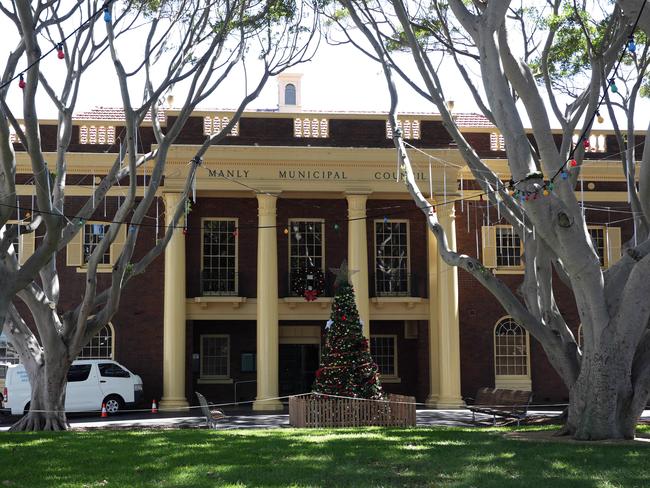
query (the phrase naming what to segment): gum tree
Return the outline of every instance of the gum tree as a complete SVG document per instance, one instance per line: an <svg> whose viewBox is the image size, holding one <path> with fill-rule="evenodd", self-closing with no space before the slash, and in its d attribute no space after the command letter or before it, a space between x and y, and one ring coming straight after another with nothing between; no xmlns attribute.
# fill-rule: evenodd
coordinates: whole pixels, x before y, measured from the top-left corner
<svg viewBox="0 0 650 488"><path fill-rule="evenodd" d="M25 367L32 387L31 410L11 428L15 430L60 430L68 428L64 408L67 370L82 348L117 312L124 289L163 251L184 211L185 202L205 151L231 131L247 104L258 96L268 78L311 57L317 19L308 5L284 0L173 0L110 2L80 1L71 2L49 1L0 3L0 12L15 29L13 50L6 59L0 96L0 312L6 334ZM72 117L87 71L100 63L113 68L124 111L125 135L113 164L81 207L66 199L67 157L72 132ZM246 74L246 82L231 121L218 133L207 137L193 158L180 206L165 210L173 215L163 237L142 258L133 258L140 228L161 186L167 153L194 109L239 70ZM59 301L61 287L55 259L103 203L110 189L119 184L126 191L101 240L88 257L82 297L75 305L64 309ZM16 217L16 154L10 137L12 130L25 151L32 169L35 192L34 213L16 224L9 222ZM44 92L58 113L56 152L47 162L40 139L37 97ZM112 268L108 286L103 286L97 279L98 266L123 226L126 230L125 243ZM178 117L164 128L159 123L160 102L171 88L182 95ZM18 235L33 232L43 237L33 253L21 266L12 243ZM137 133L146 117L151 117L156 146L151 152L138 152ZM60 76L53 75L47 52L62 51L65 68ZM136 197L138 168L146 168L148 175L143 197ZM9 91L18 89L16 79L21 72L22 106L14 106L8 97Z"/></svg>
<svg viewBox="0 0 650 488"><path fill-rule="evenodd" d="M424 2L340 0L343 9L330 15L350 40L382 64L391 98L390 115L404 181L415 202L425 213L430 230L436 235L442 260L467 271L497 298L506 311L538 340L571 394L567 420L563 433L585 440L634 437L636 422L647 403L650 384L650 300L650 242L646 225L636 225L636 241L628 243L623 257L607 270L602 270L574 190L583 162L584 148L581 140L575 147L572 140L575 132L589 136L601 95L626 44L642 2L565 2L558 0L530 3L449 0ZM397 124L398 93L393 77L399 76L435 106L467 165L489 201L513 227L524 245L525 275L516 294L478 260L450 249L435 212L419 190ZM462 135L445 103L445 82L438 68L443 56L447 67L456 66L480 108L503 135L512 182L502 182ZM573 78L569 102L559 96L551 67L558 59L556 49L568 32L575 37L575 55L580 58L581 76ZM583 347L579 347L557 304L553 283L554 275L572 290L584 333ZM650 150L645 148L637 187L629 186L637 223L647 223ZM395 55L395 49L406 51L415 68L413 75ZM552 137L552 117L558 121L563 132L560 144ZM640 17L639 28L648 30L650 20L648 10ZM469 74L472 64L480 75L477 81ZM528 131L520 115L525 112L530 122ZM566 165L575 157L576 167ZM635 167L624 163L622 171Z"/></svg>

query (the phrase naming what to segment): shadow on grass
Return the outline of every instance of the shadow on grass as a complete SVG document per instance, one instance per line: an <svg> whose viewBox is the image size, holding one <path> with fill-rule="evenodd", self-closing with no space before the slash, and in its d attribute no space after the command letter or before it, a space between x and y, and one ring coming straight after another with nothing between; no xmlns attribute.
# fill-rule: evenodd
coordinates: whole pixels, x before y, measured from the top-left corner
<svg viewBox="0 0 650 488"><path fill-rule="evenodd" d="M561 487L591 486L647 486L646 459L650 451L643 447L588 445L522 442L503 439L500 429L484 430L435 428L399 429L366 428L368 429L221 431L196 430L71 432L56 434L8 434L0 436L0 485L33 487L152 486L186 487L221 486L299 487L454 486L500 487L530 485Z"/></svg>

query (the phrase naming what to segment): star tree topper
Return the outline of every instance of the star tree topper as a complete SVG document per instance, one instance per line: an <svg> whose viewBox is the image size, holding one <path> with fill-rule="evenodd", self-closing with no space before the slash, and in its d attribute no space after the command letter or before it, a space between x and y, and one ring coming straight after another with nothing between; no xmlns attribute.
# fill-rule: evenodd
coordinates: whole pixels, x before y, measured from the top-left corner
<svg viewBox="0 0 650 488"><path fill-rule="evenodd" d="M340 284L345 283L350 283L349 277L358 272L360 270L349 270L347 260L344 260L339 268L330 268L330 270L336 277L334 285L335 288L339 286Z"/></svg>

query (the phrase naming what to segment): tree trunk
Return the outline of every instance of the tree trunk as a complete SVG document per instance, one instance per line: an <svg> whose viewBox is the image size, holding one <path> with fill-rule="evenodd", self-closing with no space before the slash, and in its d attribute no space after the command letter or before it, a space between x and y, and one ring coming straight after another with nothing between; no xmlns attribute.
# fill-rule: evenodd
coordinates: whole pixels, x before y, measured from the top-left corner
<svg viewBox="0 0 650 488"><path fill-rule="evenodd" d="M630 439L634 439L636 423L638 419L636 414L630 407L634 391L631 384L630 373L622 367L616 355L601 352L588 361L583 361L580 376L571 389L568 420L566 426L566 433L579 440Z"/></svg>
<svg viewBox="0 0 650 488"><path fill-rule="evenodd" d="M12 431L58 431L65 430L69 427L65 412L65 397L67 381L67 375L70 365L68 361L55 358L53 362L45 361L45 364L35 365L33 372L28 369L32 391L29 412L8 430Z"/></svg>

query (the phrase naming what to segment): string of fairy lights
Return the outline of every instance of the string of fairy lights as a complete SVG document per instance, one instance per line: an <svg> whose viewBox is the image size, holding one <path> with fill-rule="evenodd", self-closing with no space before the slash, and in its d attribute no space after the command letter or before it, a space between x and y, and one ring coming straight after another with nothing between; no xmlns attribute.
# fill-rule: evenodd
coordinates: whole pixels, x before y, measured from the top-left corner
<svg viewBox="0 0 650 488"><path fill-rule="evenodd" d="M603 120L599 110L605 99L606 91L604 91L599 98L598 102L585 127L575 142L562 166L545 182L531 190L518 188L519 184L532 180L543 179L542 172L534 172L517 181L511 180L503 187L477 193L472 191L470 196L448 199L443 202L428 202L426 206L435 212L438 207L477 200L506 188L510 195L522 202L537 199L540 195L547 196L555 189L555 181L558 177L563 180L568 180L570 170L580 168L574 153L582 146L586 151L591 145L587 136L596 117L601 124ZM4 89L12 82L18 79L18 85L22 90L27 86L24 76L30 69L51 53L56 52L59 59L65 59L64 45L66 41L101 14L106 23L113 22L110 6L113 0L107 0L101 7L69 34L12 78L0 84L0 90ZM635 55L636 45L634 34L647 2L644 1L628 36L624 48L614 66L612 76L608 78L606 88L613 93L619 92L614 79L626 54ZM390 210L376 214L350 218L328 219L335 231L340 230L340 224L358 220L375 219L382 216L384 223L388 223L390 218L411 212L413 208L394 210L395 206L373 208L369 211ZM239 229L282 228L285 235L289 233L288 226L282 223L274 225L251 225L237 226L234 232L238 235ZM49 214L65 218L69 221L77 220L79 225L85 225L86 219L57 212L49 212L37 210L41 214ZM0 204L6 207L15 209L19 215L22 209L26 217L31 216L35 210L16 204ZM156 215L156 223L130 223L128 228L141 227L159 227ZM183 229L183 234L190 234L187 217L183 225L165 226ZM259 193L263 192L240 181L223 176L229 180ZM92 220L103 224L124 223L111 220L100 220ZM305 204L297 200L291 200L303 206ZM186 205L186 218L189 211L189 205ZM490 206L489 201L485 206L489 210ZM623 212L622 210L610 209L616 212Z"/></svg>
<svg viewBox="0 0 650 488"><path fill-rule="evenodd" d="M618 88L614 80L627 53L634 57L636 53L636 44L634 34L646 5L647 1L643 1L641 7L629 34L626 42L614 66L612 76L608 78L605 89L600 96L597 104L587 123L575 143L572 147L566 160L547 181L531 190L516 187L520 184L530 180L545 179L542 172L534 172L517 181L511 179L508 188L510 195L522 202L537 199L539 195L549 196L555 187L554 183L558 176L563 180L569 180L569 171L580 168L575 154L581 146L586 150L590 148L590 142L587 136L596 117L600 124L604 120L599 111L605 99L608 89L613 93L618 93Z"/></svg>
<svg viewBox="0 0 650 488"><path fill-rule="evenodd" d="M114 0L108 0L103 3L102 7L89 16L87 20L83 22L75 29L63 38L51 48L45 52L31 63L27 65L25 69L4 82L0 84L0 90L4 89L14 81L18 79L18 86L22 89L26 88L25 74L42 60L52 53L56 51L58 59L65 59L64 45L67 40L84 28L97 17L103 13L103 18L106 23L112 23L112 16L110 6Z"/></svg>

